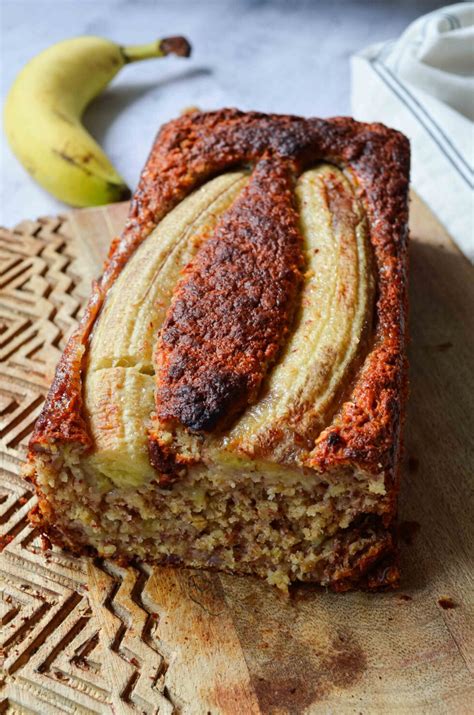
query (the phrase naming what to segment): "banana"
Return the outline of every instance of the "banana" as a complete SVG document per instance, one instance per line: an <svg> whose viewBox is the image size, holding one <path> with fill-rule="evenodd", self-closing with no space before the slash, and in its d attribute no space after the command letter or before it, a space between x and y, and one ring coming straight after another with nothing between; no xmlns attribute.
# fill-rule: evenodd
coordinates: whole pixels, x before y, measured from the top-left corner
<svg viewBox="0 0 474 715"><path fill-rule="evenodd" d="M295 433L302 443L311 443L327 422L343 385L347 384L348 375L370 325L374 288L366 219L356 199L351 185L342 172L334 166L323 164L302 174L296 184L296 196L306 257L306 272L301 292L299 310L295 318L295 328L269 378L264 395L256 405L248 409L228 434L222 460L231 464L236 453L241 457L258 453L262 444L270 448L269 434L279 434L278 439L271 446L271 460L282 460L295 449Z"/></svg>
<svg viewBox="0 0 474 715"><path fill-rule="evenodd" d="M102 91L125 64L144 59L164 56L172 53L182 56L190 56L190 44L182 37L168 38L147 44L122 47L109 40L92 36L84 36L63 41L50 47L32 59L19 74L9 92L4 106L4 126L7 138L14 153L26 169L40 185L63 202L76 206L100 205L129 198L130 191L103 151L82 125L81 119L86 106Z"/></svg>
<svg viewBox="0 0 474 715"><path fill-rule="evenodd" d="M260 470L266 475L288 473L288 467L281 466L296 449L295 442L310 447L350 380L351 371L370 324L374 295L374 287L365 215L346 176L335 167L323 164L302 174L296 182L296 197L306 258L306 271L293 330L277 363L272 370L259 402L248 409L225 435L212 434L197 438L179 429L174 433L163 431L159 437L173 441L183 454L196 448L215 469L235 474ZM153 347L182 269L193 257L203 236L209 235L221 214L231 205L249 178L239 171L217 177L196 191L165 217L130 259L111 289L91 338L85 376L85 404L96 449L84 458L84 468L97 479L108 478L116 485L138 485L154 476L147 454L147 435L154 406ZM298 459L304 460L308 450L301 448ZM262 444L268 448L262 457L258 451Z"/></svg>
<svg viewBox="0 0 474 715"><path fill-rule="evenodd" d="M95 446L94 452L85 458L84 468L98 479L107 478L120 485L135 485L154 475L147 453L147 429L154 406L154 382L152 356L156 334L165 317L174 289L182 270L197 251L202 240L213 231L221 214L229 207L247 183L248 177L242 172L231 172L211 180L184 200L165 217L137 250L125 266L109 293L91 338L85 374L84 394L88 420Z"/></svg>

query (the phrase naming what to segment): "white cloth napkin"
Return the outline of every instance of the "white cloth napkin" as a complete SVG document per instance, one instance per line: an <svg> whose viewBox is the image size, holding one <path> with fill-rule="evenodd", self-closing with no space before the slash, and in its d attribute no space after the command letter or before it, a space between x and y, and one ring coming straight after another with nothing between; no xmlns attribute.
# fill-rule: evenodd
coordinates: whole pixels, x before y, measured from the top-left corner
<svg viewBox="0 0 474 715"><path fill-rule="evenodd" d="M412 156L412 186L444 225L463 252L474 261L474 34L474 1L445 7L420 18L410 25L398 40L373 45L352 57L352 110L355 118L364 121L379 121L402 131L411 140Z"/></svg>

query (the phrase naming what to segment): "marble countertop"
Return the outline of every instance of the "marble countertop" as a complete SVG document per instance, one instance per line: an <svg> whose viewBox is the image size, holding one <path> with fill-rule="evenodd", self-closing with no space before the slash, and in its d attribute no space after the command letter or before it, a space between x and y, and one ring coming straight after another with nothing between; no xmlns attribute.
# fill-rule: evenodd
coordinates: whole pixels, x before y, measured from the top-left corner
<svg viewBox="0 0 474 715"><path fill-rule="evenodd" d="M130 0L0 0L2 102L16 74L31 57L49 45L67 37L85 34L101 35L126 44L146 42L160 36L184 34L192 41L194 51L191 60L172 58L141 63L124 68L107 90L87 111L85 122L131 187L135 185L159 125L190 105L210 109L226 106L267 111L326 116L350 113L350 88L349 57L355 52L371 43L397 36L415 18L446 3L429 0L367 0L363 1L333 0L327 3L314 0ZM13 156L2 133L1 138L0 224L10 227L22 219L61 212L66 208L36 185Z"/></svg>

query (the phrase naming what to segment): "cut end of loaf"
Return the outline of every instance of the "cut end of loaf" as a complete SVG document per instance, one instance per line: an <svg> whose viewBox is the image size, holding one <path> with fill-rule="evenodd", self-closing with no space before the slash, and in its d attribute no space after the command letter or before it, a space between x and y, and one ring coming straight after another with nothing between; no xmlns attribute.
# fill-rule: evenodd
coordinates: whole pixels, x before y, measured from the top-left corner
<svg viewBox="0 0 474 715"><path fill-rule="evenodd" d="M188 470L187 477L162 489L155 480L137 487L118 487L76 449L65 449L52 458L46 455L36 456L36 482L41 492L39 519L44 527L61 532L64 545L76 551L91 548L100 556L131 560L137 558L160 564L219 570L240 575L254 574L285 591L293 581L310 581L338 590L350 589L370 563L374 566L391 554L394 544L384 525L384 513L390 506L385 490L383 474L371 475L347 470L327 475L303 475L295 470L254 470L248 473L219 468L210 470L202 467ZM392 569L389 574L391 586L397 580ZM42 514L42 504L48 505Z"/></svg>

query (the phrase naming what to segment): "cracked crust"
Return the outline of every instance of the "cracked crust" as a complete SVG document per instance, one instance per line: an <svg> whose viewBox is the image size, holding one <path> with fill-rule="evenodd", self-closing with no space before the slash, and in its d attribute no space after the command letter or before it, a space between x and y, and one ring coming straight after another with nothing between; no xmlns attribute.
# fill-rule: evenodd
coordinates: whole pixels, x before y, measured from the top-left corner
<svg viewBox="0 0 474 715"><path fill-rule="evenodd" d="M409 143L403 135L380 124L362 124L346 117L325 120L242 112L228 109L215 112L187 114L165 125L158 136L133 199L127 224L121 237L112 243L102 277L94 286L81 323L67 345L30 444L32 461L36 452L54 452L55 443L74 443L89 449L91 443L83 413L81 370L89 336L107 293L128 258L164 216L197 186L219 173L245 164L255 166L252 180L258 189L259 171L279 197L257 222L257 234L253 254L244 259L241 269L256 290L270 290L276 310L259 314L267 331L262 342L257 334L253 343L243 311L232 313L238 338L233 355L210 359L219 335L206 342L212 315L196 315L188 297L194 292L205 294L207 273L216 262L216 254L226 243L226 239L249 220L243 196L221 225L221 246L206 242L191 273L183 279L167 319L158 350L158 414L198 430L211 430L220 424L232 401L232 411L239 411L252 401L284 338L291 316L302 265L293 204L285 194L294 177L319 161L331 162L347 172L366 211L375 262L377 294L372 343L351 392L329 425L316 437L309 464L317 473L354 465L374 474L385 471L391 506L383 519L388 526L395 517L401 428L406 392L406 260L408 207ZM278 280L269 286L255 268L273 256L264 238L279 224L292 239L283 243L274 265ZM186 356L182 338L192 326L199 336L199 346L194 355ZM284 281L287 299L279 301L275 293ZM252 342L248 358L243 359L243 343ZM151 444L152 449L160 459L160 446ZM207 370L220 378L211 382ZM50 521L45 507L42 523ZM190 378L189 359L196 378Z"/></svg>

